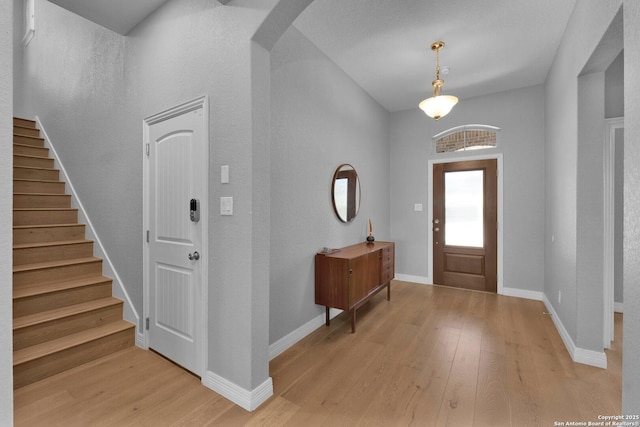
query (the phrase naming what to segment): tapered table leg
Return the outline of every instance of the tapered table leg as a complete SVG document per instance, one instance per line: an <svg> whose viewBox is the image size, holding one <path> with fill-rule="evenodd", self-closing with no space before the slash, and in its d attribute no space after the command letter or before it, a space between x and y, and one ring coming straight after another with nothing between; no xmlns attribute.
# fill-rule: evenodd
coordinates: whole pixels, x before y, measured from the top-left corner
<svg viewBox="0 0 640 427"><path fill-rule="evenodd" d="M351 332L354 333L356 332L356 309L352 309L350 312L351 318Z"/></svg>

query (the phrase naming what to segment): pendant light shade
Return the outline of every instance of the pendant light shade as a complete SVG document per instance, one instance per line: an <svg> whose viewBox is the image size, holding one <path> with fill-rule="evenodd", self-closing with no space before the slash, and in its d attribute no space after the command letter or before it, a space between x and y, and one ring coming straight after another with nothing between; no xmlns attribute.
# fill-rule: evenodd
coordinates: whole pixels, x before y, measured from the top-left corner
<svg viewBox="0 0 640 427"><path fill-rule="evenodd" d="M446 95L439 95L424 100L419 104L419 108L425 112L428 116L438 120L442 117L446 116L458 102L458 98L454 96Z"/></svg>
<svg viewBox="0 0 640 427"><path fill-rule="evenodd" d="M450 95L442 95L442 87L445 81L440 78L439 51L445 45L443 41L439 41L431 44L431 49L436 52L436 79L432 82L433 90L433 96L420 102L419 107L422 110L430 117L434 118L436 121L447 115L458 102L458 98Z"/></svg>

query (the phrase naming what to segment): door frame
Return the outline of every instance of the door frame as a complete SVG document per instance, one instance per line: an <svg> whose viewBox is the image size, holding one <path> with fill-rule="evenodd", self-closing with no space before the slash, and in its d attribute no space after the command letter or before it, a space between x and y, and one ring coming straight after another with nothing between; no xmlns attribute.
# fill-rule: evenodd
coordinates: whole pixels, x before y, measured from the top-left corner
<svg viewBox="0 0 640 427"><path fill-rule="evenodd" d="M433 199L434 195L433 168L434 164L449 163L476 160L486 160L493 159L497 160L497 169L498 173L497 182L497 221L498 225L497 236L497 294L503 294L503 228L502 224L503 218L503 153L486 153L488 154L456 156L428 159L428 175L429 179L427 205L429 230L427 234L427 243L429 250L428 264L429 278L429 284L433 284L434 270L433 235Z"/></svg>
<svg viewBox="0 0 640 427"><path fill-rule="evenodd" d="M616 146L615 133L617 129L624 129L624 117L605 119L606 127L604 149L604 247L603 280L604 330L603 339L604 348L611 348L611 342L614 341L614 316L615 306L614 293L615 245L615 161Z"/></svg>
<svg viewBox="0 0 640 427"><path fill-rule="evenodd" d="M207 94L196 98L143 119L143 138L142 151L143 173L143 234L142 238L143 254L143 315L141 328L143 332L143 338L144 349L149 350L149 334L145 324L150 312L150 306L149 247L147 241L147 230L149 230L150 217L149 162L146 153L146 147L149 142L149 128L154 124L202 108L203 132L205 140L202 159L204 175L202 179L204 197L200 200L201 214L200 220L202 224L202 252L204 256L200 259L202 271L201 279L202 297L200 318L202 322L200 327L201 353L201 364L200 368L201 380L204 382L208 357L208 276L209 242L208 230L209 214L209 178L210 174L209 161L209 100Z"/></svg>

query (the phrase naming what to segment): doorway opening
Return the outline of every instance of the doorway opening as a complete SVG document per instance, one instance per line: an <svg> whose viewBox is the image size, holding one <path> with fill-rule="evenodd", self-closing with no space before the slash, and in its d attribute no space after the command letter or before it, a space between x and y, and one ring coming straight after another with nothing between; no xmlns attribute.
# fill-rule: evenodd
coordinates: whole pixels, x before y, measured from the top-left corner
<svg viewBox="0 0 640 427"><path fill-rule="evenodd" d="M433 181L429 188L428 222L432 225L428 237L428 245L431 251L429 259L429 268L432 284L450 286L497 293L502 293L503 286L502 279L503 240L501 223L502 219L502 154L497 153L484 156L430 160L428 168Z"/></svg>
<svg viewBox="0 0 640 427"><path fill-rule="evenodd" d="M498 224L497 213L498 209L497 160L493 159L440 163L433 166L432 228L433 242L432 246L433 258L433 284L497 293L497 238Z"/></svg>
<svg viewBox="0 0 640 427"><path fill-rule="evenodd" d="M203 96L152 116L144 120L143 190L144 194L143 224L145 231L143 246L143 275L145 331L145 348L150 348L203 379L207 357L207 335L208 185L209 155L208 140L208 98Z"/></svg>

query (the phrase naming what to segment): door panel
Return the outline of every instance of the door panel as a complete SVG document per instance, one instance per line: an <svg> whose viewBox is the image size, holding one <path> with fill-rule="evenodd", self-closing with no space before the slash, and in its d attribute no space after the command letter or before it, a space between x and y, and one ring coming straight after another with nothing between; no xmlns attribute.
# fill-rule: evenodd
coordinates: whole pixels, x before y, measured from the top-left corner
<svg viewBox="0 0 640 427"><path fill-rule="evenodd" d="M434 197L433 204L433 237L434 283L442 285L492 292L497 292L497 159L434 164L433 173Z"/></svg>
<svg viewBox="0 0 640 427"><path fill-rule="evenodd" d="M351 283L350 290L350 305L353 305L368 295L369 291L367 276L363 274L352 274L353 271L366 271L367 258L362 256L350 260L349 279Z"/></svg>
<svg viewBox="0 0 640 427"><path fill-rule="evenodd" d="M204 169L203 154L205 141L203 113L201 108L152 124L149 129L149 232L149 278L149 347L198 375L202 375L202 299L202 274L201 263L194 254L202 255L202 223L204 216L197 223L190 219L191 198L202 199L207 196L203 193L202 177Z"/></svg>

